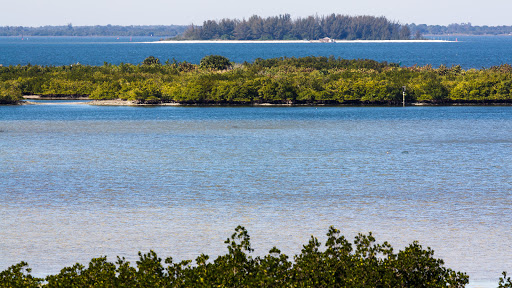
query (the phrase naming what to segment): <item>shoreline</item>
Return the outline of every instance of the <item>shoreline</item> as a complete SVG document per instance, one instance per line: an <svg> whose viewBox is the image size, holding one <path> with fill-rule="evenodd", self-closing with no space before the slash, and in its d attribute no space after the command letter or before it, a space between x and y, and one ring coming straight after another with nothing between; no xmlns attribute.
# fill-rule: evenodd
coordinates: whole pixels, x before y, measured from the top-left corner
<svg viewBox="0 0 512 288"><path fill-rule="evenodd" d="M69 102L59 102L58 100L66 101L78 99L54 99L47 102L35 102L27 100L20 101L19 105L81 105L104 106L128 106L141 107L145 106L152 107L163 106L186 107L402 107L402 104L398 104L394 105L390 104L368 103L341 103L337 104L321 103L249 103L245 104L213 103L199 103L193 104L173 102L147 103L139 103L138 101L115 99L117 100L103 100L81 99L77 101ZM512 106L512 103L508 102L489 102L485 103L467 102L453 102L439 103L417 102L406 103L406 107L418 107L423 106L427 107L446 106Z"/></svg>
<svg viewBox="0 0 512 288"><path fill-rule="evenodd" d="M183 106L182 104L178 103L160 103L156 104L142 103L137 103L137 101L125 100L115 99L117 100L93 100L89 102L85 102L86 104L96 106Z"/></svg>
<svg viewBox="0 0 512 288"><path fill-rule="evenodd" d="M60 97L56 96L51 96L31 95L23 95L23 99L36 100L92 100L87 96L64 96Z"/></svg>
<svg viewBox="0 0 512 288"><path fill-rule="evenodd" d="M334 39L334 42L324 43L317 40L166 40L146 42L135 42L133 43L156 44L300 44L298 43L307 44L313 44L317 43L326 44L334 44L339 43L343 44L348 43L442 43L459 42L461 41L437 40L371 40L338 40Z"/></svg>

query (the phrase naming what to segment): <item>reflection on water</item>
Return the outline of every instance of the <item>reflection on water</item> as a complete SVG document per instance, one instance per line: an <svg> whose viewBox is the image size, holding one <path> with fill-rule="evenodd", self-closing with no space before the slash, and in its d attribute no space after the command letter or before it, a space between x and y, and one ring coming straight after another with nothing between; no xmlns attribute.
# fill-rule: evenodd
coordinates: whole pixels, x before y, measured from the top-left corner
<svg viewBox="0 0 512 288"><path fill-rule="evenodd" d="M79 261L85 263L93 257L107 254L112 261L117 254L135 260L137 251L155 250L161 257L172 256L176 259L193 259L201 253L213 255L226 252L223 242L239 223L249 229L256 254L264 254L274 245L288 254L297 254L312 234L323 240L329 226L334 225L350 238L361 232L372 231L381 242L387 240L398 249L415 240L434 249L449 267L469 273L471 280L496 282L502 270L512 271L512 238L510 231L512 196L511 166L512 130L512 107L307 108L273 108L93 107L86 105L38 105L18 107L0 107L0 162L2 166L0 188L0 227L2 242L0 249L0 270L20 261L27 261L37 274L57 273L61 268Z"/></svg>

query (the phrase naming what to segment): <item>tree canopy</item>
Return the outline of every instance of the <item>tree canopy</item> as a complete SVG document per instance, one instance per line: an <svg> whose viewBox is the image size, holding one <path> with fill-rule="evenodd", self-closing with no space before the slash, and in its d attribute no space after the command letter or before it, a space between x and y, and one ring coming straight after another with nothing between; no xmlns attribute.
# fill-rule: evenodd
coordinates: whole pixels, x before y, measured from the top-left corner
<svg viewBox="0 0 512 288"><path fill-rule="evenodd" d="M219 21L213 20L204 21L202 26L191 25L178 39L192 39L209 40L213 39L234 40L313 40L328 37L334 39L341 39L354 40L358 39L371 40L381 40L410 39L410 32L408 27L395 22L391 22L384 17L364 16L350 16L338 14L333 14L325 16L311 16L303 18L292 19L288 13L283 15L275 16L264 18L254 15L247 19L223 19Z"/></svg>
<svg viewBox="0 0 512 288"><path fill-rule="evenodd" d="M229 59L223 56L217 55L211 55L204 57L200 62L200 68L206 69L219 70L224 70L228 69L232 67L232 65L229 60Z"/></svg>

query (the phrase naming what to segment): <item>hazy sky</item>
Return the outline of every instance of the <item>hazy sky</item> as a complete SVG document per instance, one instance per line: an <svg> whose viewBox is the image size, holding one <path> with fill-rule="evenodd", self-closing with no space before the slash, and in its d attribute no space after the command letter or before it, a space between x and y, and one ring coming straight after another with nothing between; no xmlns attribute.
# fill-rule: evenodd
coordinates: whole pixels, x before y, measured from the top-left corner
<svg viewBox="0 0 512 288"><path fill-rule="evenodd" d="M76 26L85 25L168 25L172 24L187 25L192 23L201 25L204 20L228 18L247 18L255 14L265 17L288 13L294 18L318 14L319 15L335 14L384 16L390 19L401 23L434 24L446 25L452 23L470 22L474 25L512 25L512 0L356 0L317 0L313 1L281 0L166 0L0 0L0 26L27 26L64 25L71 23Z"/></svg>

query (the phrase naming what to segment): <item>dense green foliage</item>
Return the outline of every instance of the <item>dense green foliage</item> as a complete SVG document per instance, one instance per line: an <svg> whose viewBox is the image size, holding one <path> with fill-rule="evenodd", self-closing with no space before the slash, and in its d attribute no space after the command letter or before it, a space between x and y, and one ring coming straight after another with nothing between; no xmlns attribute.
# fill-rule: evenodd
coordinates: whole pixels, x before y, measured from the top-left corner
<svg viewBox="0 0 512 288"><path fill-rule="evenodd" d="M264 18L256 15L252 16L247 20L229 19L223 19L219 21L211 20L204 21L202 26L197 26L191 25L182 35L181 39L196 39L209 40L213 39L234 40L280 40L305 39L312 40L327 37L334 39L342 39L353 40L358 39L375 40L398 39L410 39L410 32L408 27L397 23L391 22L384 17L364 16L351 16L336 14L321 17L315 16L310 16L306 18L299 18L292 20L289 14Z"/></svg>
<svg viewBox="0 0 512 288"><path fill-rule="evenodd" d="M27 263L22 261L20 263L13 265L0 273L0 287L11 288L25 287L29 288L36 287L40 287L42 279L34 277L30 275L31 269L29 268Z"/></svg>
<svg viewBox="0 0 512 288"><path fill-rule="evenodd" d="M446 26L440 25L435 25L417 24L412 23L407 25L410 29L412 34L417 33L435 35L477 35L507 35L512 33L512 26L474 26L470 23L462 23L458 24L456 23L450 24Z"/></svg>
<svg viewBox="0 0 512 288"><path fill-rule="evenodd" d="M149 57L140 65L127 64L113 65L106 63L102 66L69 65L65 66L16 66L0 67L0 100L3 104L17 101L23 95L62 96L88 96L92 99L116 99L131 100L141 103L175 102L185 104L226 105L250 105L263 103L309 105L327 104L332 105L358 104L375 105L398 105L402 103L402 86L406 87L406 103L419 102L435 104L462 103L512 103L512 66L507 64L486 69L463 70L460 66L434 68L430 66L418 67L400 67L396 64L369 60L351 60L320 57L258 59L251 63L233 64L224 56L206 56L199 65L174 60L162 63L157 58Z"/></svg>
<svg viewBox="0 0 512 288"><path fill-rule="evenodd" d="M22 96L22 91L19 82L11 80L6 80L8 81L0 81L0 104L14 104L23 99Z"/></svg>
<svg viewBox="0 0 512 288"><path fill-rule="evenodd" d="M199 67L203 69L220 70L226 70L232 67L232 65L229 60L228 58L222 56L216 55L210 55L201 59Z"/></svg>
<svg viewBox="0 0 512 288"><path fill-rule="evenodd" d="M78 263L70 267L63 268L59 274L47 276L44 280L32 277L27 263L23 262L12 266L0 273L0 287L464 287L469 281L467 275L444 267L443 260L434 258L434 252L430 248L424 249L416 241L396 254L387 242L381 244L377 243L371 233L367 235L359 234L351 244L337 229L331 227L328 232L324 251L317 238L312 236L308 244L304 245L302 251L291 260L274 247L263 257L253 257L249 234L245 228L239 226L227 241L227 254L219 256L214 261L209 261L209 256L202 254L195 259L195 264L190 260L176 262L170 257L163 262L153 250L146 254L139 253L139 259L134 267L123 258L118 257L116 263L108 262L106 257L95 258L91 260L87 267Z"/></svg>
<svg viewBox="0 0 512 288"><path fill-rule="evenodd" d="M161 25L135 26L128 26L110 25L102 26L98 25L94 26L74 26L71 24L63 26L49 26L33 27L11 26L6 26L0 27L0 36L82 36L150 36L171 37L182 34L186 30L187 26L171 25L167 26Z"/></svg>

